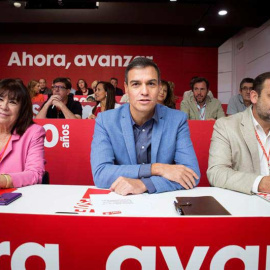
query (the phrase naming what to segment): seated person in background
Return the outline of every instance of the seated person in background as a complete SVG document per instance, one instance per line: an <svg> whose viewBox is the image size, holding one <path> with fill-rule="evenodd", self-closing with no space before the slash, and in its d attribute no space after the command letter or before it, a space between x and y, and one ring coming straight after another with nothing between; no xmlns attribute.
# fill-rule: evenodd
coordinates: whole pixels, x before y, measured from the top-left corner
<svg viewBox="0 0 270 270"><path fill-rule="evenodd" d="M91 119L95 119L99 113L105 111L113 109L119 107L120 105L116 103L115 98L115 91L111 83L102 81L97 84L95 94L95 99L97 102L96 106L93 108L92 113L88 118Z"/></svg>
<svg viewBox="0 0 270 270"><path fill-rule="evenodd" d="M47 86L47 84L46 79L41 78L40 80L39 78L40 92L42 94L47 95L52 94L51 88L50 90Z"/></svg>
<svg viewBox="0 0 270 270"><path fill-rule="evenodd" d="M93 89L89 88L87 88L88 86L85 80L83 79L79 79L77 83L77 90L75 94L78 95L85 95L87 96L94 93Z"/></svg>
<svg viewBox="0 0 270 270"><path fill-rule="evenodd" d="M250 93L253 89L253 87L254 79L250 78L245 78L241 81L240 85L239 94L236 95L231 97L228 104L227 110L227 114L230 115L240 112L244 111L245 109L251 105L250 94Z"/></svg>
<svg viewBox="0 0 270 270"><path fill-rule="evenodd" d="M129 97L127 93L125 93L121 98L120 103L129 103Z"/></svg>
<svg viewBox="0 0 270 270"><path fill-rule="evenodd" d="M193 95L185 99L181 103L181 111L185 112L188 116L188 119L193 120L214 120L225 116L222 106L219 100L214 98L210 98L208 95L209 84L208 80L202 77L198 77L193 80L192 85L192 89Z"/></svg>
<svg viewBox="0 0 270 270"><path fill-rule="evenodd" d="M76 91L73 87L72 89L72 85L71 80L68 76L67 79L70 83L71 85L70 93L74 95L76 94Z"/></svg>
<svg viewBox="0 0 270 270"><path fill-rule="evenodd" d="M170 81L168 81L168 83L173 93L174 93L175 87L175 86L174 82Z"/></svg>
<svg viewBox="0 0 270 270"><path fill-rule="evenodd" d="M112 78L111 77L110 82L113 86L115 90L115 96L123 96L124 92L123 94L123 90L117 87L118 83L118 79L116 78Z"/></svg>
<svg viewBox="0 0 270 270"><path fill-rule="evenodd" d="M81 119L82 115L82 107L79 101L73 101L73 95L70 95L70 91L71 85L69 81L65 78L58 78L54 79L52 89L53 93L43 105L39 113L37 114L36 119L53 118L79 119Z"/></svg>
<svg viewBox="0 0 270 270"><path fill-rule="evenodd" d="M95 99L95 95L96 87L99 81L98 80L94 80L91 85L92 88L94 92L93 94L87 96L86 101L89 102L93 102L97 101Z"/></svg>
<svg viewBox="0 0 270 270"><path fill-rule="evenodd" d="M128 94L125 93L122 97L120 101L120 103L129 103L129 98Z"/></svg>
<svg viewBox="0 0 270 270"><path fill-rule="evenodd" d="M39 82L35 80L31 80L28 84L28 86L27 86L31 99L32 103L37 102L44 102L44 98L43 94L40 93L40 86Z"/></svg>
<svg viewBox="0 0 270 270"><path fill-rule="evenodd" d="M144 193L146 190L150 193L155 193L183 189L189 189L194 187L198 184L200 172L197 159L190 138L189 129L186 115L178 110L174 110L156 103L161 86L160 81L160 73L156 64L152 60L142 57L134 59L127 67L125 73L125 90L128 94L130 99L130 103L122 105L120 108L99 114L96 120L95 129L91 149L91 165L95 183L97 187L104 188L108 188L117 193L123 195Z"/></svg>
<svg viewBox="0 0 270 270"><path fill-rule="evenodd" d="M168 83L167 81L163 80L161 80L161 87L159 91L158 98L157 102L162 105L164 105L170 108L175 109L175 107L174 96L169 84Z"/></svg>
<svg viewBox="0 0 270 270"><path fill-rule="evenodd" d="M265 192L270 193L269 159L270 139L270 97L270 72L259 75L254 82L254 90L250 91L251 106L243 112L218 120L215 124L211 142L209 157L209 162L207 174L210 184L213 186L224 188L249 194L260 192Z"/></svg>
<svg viewBox="0 0 270 270"><path fill-rule="evenodd" d="M14 188L40 183L42 182L42 178L44 171L44 166L45 162L44 157L44 145L45 131L43 127L33 123L32 105L29 93L21 80L9 79L3 79L0 83L0 188Z"/></svg>
<svg viewBox="0 0 270 270"><path fill-rule="evenodd" d="M190 97L191 96L193 96L193 91L191 90L187 90L189 91L185 91L183 95L183 99L186 99ZM190 87L192 90L193 80L194 80L200 77L196 76L194 78L193 76L190 82ZM210 98L214 98L214 97L210 89L208 90L208 94L207 94Z"/></svg>

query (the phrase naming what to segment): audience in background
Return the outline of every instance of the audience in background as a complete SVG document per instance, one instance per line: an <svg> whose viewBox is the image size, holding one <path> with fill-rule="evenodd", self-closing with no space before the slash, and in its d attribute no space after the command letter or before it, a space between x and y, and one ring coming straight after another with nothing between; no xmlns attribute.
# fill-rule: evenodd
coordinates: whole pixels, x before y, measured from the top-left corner
<svg viewBox="0 0 270 270"><path fill-rule="evenodd" d="M70 93L74 95L76 94L76 90L73 88L72 87L72 83L70 78L68 76L67 79L70 83L71 85Z"/></svg>
<svg viewBox="0 0 270 270"><path fill-rule="evenodd" d="M42 78L40 80L39 78L40 89L40 93L46 95L52 94L51 88L50 90L47 86L47 82L46 79Z"/></svg>
<svg viewBox="0 0 270 270"><path fill-rule="evenodd" d="M209 88L209 84L208 80L202 77L197 77L192 82L192 90L193 94L188 97L181 102L181 111L184 111L188 115L188 119L197 120L214 120L225 116L222 106L219 100L212 98L208 96Z"/></svg>
<svg viewBox="0 0 270 270"><path fill-rule="evenodd" d="M94 89L88 88L86 87L88 87L87 82L83 79L79 79L77 83L77 88L76 95L85 95L87 96L94 93L93 90Z"/></svg>
<svg viewBox="0 0 270 270"><path fill-rule="evenodd" d="M129 97L127 93L125 93L121 98L120 103L129 103Z"/></svg>
<svg viewBox="0 0 270 270"><path fill-rule="evenodd" d="M163 80L161 80L161 86L159 90L158 98L157 102L162 105L164 105L170 108L175 109L175 105L174 96L169 84L168 83L167 81Z"/></svg>
<svg viewBox="0 0 270 270"><path fill-rule="evenodd" d="M110 79L110 82L113 86L115 90L115 95L118 96L123 96L124 92L123 94L123 90L117 87L118 83L118 79L113 77Z"/></svg>
<svg viewBox="0 0 270 270"><path fill-rule="evenodd" d="M250 93L253 89L254 79L250 78L245 78L241 81L240 85L239 94L232 96L229 101L227 109L227 114L230 115L240 112L244 111L245 109L251 105L250 94Z"/></svg>
<svg viewBox="0 0 270 270"><path fill-rule="evenodd" d="M244 111L225 118L220 119L215 123L211 143L209 155L209 163L207 174L210 184L214 186L232 190L249 194L260 192L265 192L270 193L269 159L270 139L270 101L269 97L270 93L270 72L262 74L255 78L254 83L254 90L250 90L250 98L252 105Z"/></svg>
<svg viewBox="0 0 270 270"><path fill-rule="evenodd" d="M31 98L28 91L21 80L13 79L2 79L0 83L0 159L1 164L0 169L0 188L14 188L41 183L44 171L44 166L45 162L44 157L44 144L45 132L44 128L39 125L33 123L32 116L33 118Z"/></svg>
<svg viewBox="0 0 270 270"><path fill-rule="evenodd" d="M94 102L96 101L95 99L95 95L96 87L99 81L98 80L94 80L91 85L92 89L93 89L94 93L88 96L87 95L86 101L90 102Z"/></svg>
<svg viewBox="0 0 270 270"><path fill-rule="evenodd" d="M107 82L102 81L97 83L95 94L95 99L97 103L95 107L93 108L92 113L88 118L90 119L94 119L97 117L98 113L112 109L119 107L120 105L115 103L115 90L112 84L108 82Z"/></svg>
<svg viewBox="0 0 270 270"><path fill-rule="evenodd" d="M82 107L79 101L73 101L73 95L70 95L71 83L66 79L68 78L63 78L59 77L59 78L54 79L52 87L53 95L50 96L47 101L43 104L41 109L39 113L38 113L36 117L37 119L50 118L56 118L77 119L81 119L82 115Z"/></svg>
<svg viewBox="0 0 270 270"><path fill-rule="evenodd" d="M173 93L174 93L175 87L175 86L174 82L170 81L168 81L168 83Z"/></svg>
<svg viewBox="0 0 270 270"><path fill-rule="evenodd" d="M38 81L36 80L31 80L28 84L28 88L27 86L31 99L32 103L37 102L44 102L44 98L43 94L40 93L40 85Z"/></svg>

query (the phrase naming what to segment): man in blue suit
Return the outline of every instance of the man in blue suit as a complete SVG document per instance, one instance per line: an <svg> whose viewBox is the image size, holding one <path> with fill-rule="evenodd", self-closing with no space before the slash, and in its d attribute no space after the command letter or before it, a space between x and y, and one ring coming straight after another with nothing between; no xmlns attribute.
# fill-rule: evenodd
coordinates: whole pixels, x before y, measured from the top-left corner
<svg viewBox="0 0 270 270"><path fill-rule="evenodd" d="M153 61L146 58L141 57L133 60L128 66L125 73L125 88L126 92L129 96L130 103L123 105L119 108L100 113L96 119L95 130L91 148L91 165L95 183L97 187L110 189L121 195L138 194L145 192L154 193L184 189L189 189L194 187L198 184L200 173L198 163L190 137L186 114L180 111L171 109L157 103L158 93L161 88L160 79L160 72L157 66Z"/></svg>

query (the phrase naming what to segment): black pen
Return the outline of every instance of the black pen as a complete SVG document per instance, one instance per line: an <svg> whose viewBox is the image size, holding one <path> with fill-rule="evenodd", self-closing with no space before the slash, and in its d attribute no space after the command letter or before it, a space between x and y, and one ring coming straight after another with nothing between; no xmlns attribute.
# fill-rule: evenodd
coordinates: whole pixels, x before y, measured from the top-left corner
<svg viewBox="0 0 270 270"><path fill-rule="evenodd" d="M76 212L54 212L57 214L79 214Z"/></svg>

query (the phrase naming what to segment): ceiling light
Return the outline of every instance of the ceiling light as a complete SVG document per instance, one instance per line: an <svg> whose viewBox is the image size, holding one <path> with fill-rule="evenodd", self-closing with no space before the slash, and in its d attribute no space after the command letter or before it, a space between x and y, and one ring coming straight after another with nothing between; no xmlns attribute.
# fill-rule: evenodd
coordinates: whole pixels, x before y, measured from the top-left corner
<svg viewBox="0 0 270 270"><path fill-rule="evenodd" d="M223 16L227 14L228 12L225 10L221 10L217 13L221 16Z"/></svg>
<svg viewBox="0 0 270 270"><path fill-rule="evenodd" d="M19 8L21 7L21 3L19 2L15 2L13 3L14 7Z"/></svg>
<svg viewBox="0 0 270 270"><path fill-rule="evenodd" d="M200 27L199 26L198 31L202 31L200 32L205 31L205 28L204 27Z"/></svg>
<svg viewBox="0 0 270 270"><path fill-rule="evenodd" d="M176 2L178 0L169 0L172 2Z"/></svg>

